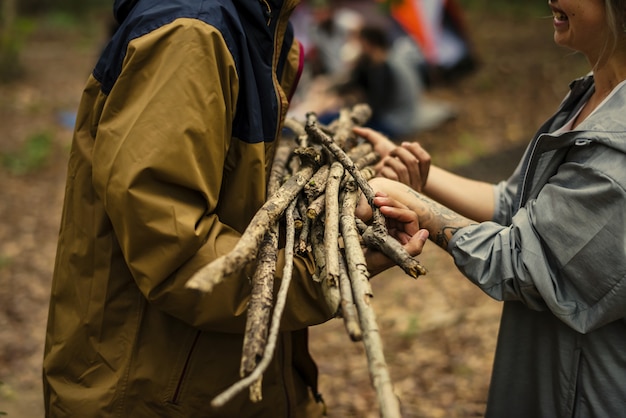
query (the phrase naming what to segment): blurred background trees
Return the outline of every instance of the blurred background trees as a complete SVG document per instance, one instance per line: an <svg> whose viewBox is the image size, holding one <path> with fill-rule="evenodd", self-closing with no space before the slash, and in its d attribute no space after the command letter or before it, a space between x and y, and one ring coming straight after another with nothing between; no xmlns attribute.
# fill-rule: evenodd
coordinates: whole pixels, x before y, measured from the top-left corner
<svg viewBox="0 0 626 418"><path fill-rule="evenodd" d="M60 16L65 16L65 21L83 18L95 10L112 9L113 0L0 0L0 83L7 83L20 77L23 71L20 61L20 54L26 39L35 28L37 20L46 15L55 15L58 21Z"/></svg>

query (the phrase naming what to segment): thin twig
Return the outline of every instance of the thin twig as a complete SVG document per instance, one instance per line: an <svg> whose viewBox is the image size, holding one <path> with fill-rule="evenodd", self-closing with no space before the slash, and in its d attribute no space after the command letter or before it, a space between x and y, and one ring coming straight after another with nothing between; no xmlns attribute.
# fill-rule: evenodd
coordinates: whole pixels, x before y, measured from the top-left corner
<svg viewBox="0 0 626 418"><path fill-rule="evenodd" d="M243 390L261 378L263 374L271 362L275 350L280 328L281 319L285 306L290 283L292 278L293 268L295 233L292 214L296 203L294 199L290 204L290 208L286 212L286 236L285 259L285 265L283 269L283 275L276 299L267 344L263 356L253 371L247 376L234 384L212 400L211 405L215 408L221 407Z"/></svg>

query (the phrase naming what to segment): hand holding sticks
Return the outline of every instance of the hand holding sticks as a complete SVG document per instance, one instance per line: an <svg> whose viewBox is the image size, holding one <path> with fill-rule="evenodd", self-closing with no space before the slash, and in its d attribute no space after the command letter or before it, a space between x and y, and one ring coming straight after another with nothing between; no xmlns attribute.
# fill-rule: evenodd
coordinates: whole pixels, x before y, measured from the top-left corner
<svg viewBox="0 0 626 418"><path fill-rule="evenodd" d="M291 119L286 124L296 135L297 146L280 145L277 150L268 187L268 199L254 217L233 250L199 270L189 281L186 286L208 292L216 284L242 269L253 260L257 261L247 319L241 366L242 379L214 399L212 405L219 408L248 386L253 402L262 399L261 379L273 355L293 268L294 251L313 254L317 267L314 278L326 292L326 303L343 317L348 335L354 341L362 340L365 346L373 384L377 392L382 417L400 417L399 403L394 394L384 357L375 315L370 303L372 297L366 260L362 248L363 244L383 252L409 275L415 278L427 272L419 262L408 254L400 244L388 234L384 217L373 203L374 193L366 180L374 175L373 165L378 160L368 143L358 144L351 127L364 124L370 116L370 108L363 104L350 109L343 109L338 119L327 127L321 127L313 113L308 114L305 126ZM285 264L281 285L274 304L272 291L277 257L280 219L285 219L286 233ZM372 207L374 217L371 225L362 224L354 214L360 191ZM274 308L270 326L270 312L273 304Z"/></svg>

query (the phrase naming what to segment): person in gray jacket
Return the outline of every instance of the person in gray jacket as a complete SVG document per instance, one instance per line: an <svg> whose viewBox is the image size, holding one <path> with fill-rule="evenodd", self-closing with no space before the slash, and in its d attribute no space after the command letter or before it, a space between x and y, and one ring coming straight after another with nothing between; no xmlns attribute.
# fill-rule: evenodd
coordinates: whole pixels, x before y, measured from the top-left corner
<svg viewBox="0 0 626 418"><path fill-rule="evenodd" d="M626 405L626 0L550 0L556 44L584 53L593 71L572 83L570 91L554 115L541 126L529 145L520 163L508 180L493 185L464 178L430 165L430 155L416 143L395 147L379 133L366 129L356 129L357 133L370 140L378 151L387 155L381 165L380 176L370 182L380 194L374 201L387 216L406 206L414 211L420 227L428 229L432 241L447 250L465 276L488 295L504 303L486 411L486 417L558 417L624 417ZM359 207L359 217L369 219L368 204Z"/></svg>

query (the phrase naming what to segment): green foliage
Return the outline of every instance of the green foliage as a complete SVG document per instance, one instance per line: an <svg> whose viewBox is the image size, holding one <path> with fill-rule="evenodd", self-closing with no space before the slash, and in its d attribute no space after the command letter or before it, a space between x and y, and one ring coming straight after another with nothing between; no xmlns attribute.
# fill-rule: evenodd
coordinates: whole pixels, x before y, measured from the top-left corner
<svg viewBox="0 0 626 418"><path fill-rule="evenodd" d="M412 340L416 338L419 334L420 330L420 325L418 317L414 315L410 315L409 318L406 329L402 332L402 337L408 340Z"/></svg>
<svg viewBox="0 0 626 418"><path fill-rule="evenodd" d="M18 152L6 154L0 154L2 165L14 175L21 175L26 174L42 167L47 162L52 150L52 135L47 132L40 132L28 138L25 144Z"/></svg>
<svg viewBox="0 0 626 418"><path fill-rule="evenodd" d="M480 138L468 132L464 132L459 135L457 140L458 144L453 151L449 150L445 150L441 155L437 153L436 157L442 166L449 167L456 167L466 165L470 163L475 159L485 155L485 148ZM433 154L433 160L435 157Z"/></svg>
<svg viewBox="0 0 626 418"><path fill-rule="evenodd" d="M46 14L44 21L46 26L51 29L56 30L61 30L65 31L73 29L80 24L80 18L75 14L71 13L67 11L60 10L56 10Z"/></svg>
<svg viewBox="0 0 626 418"><path fill-rule="evenodd" d="M20 18L7 18L7 20L2 20L0 28L0 82L8 82L17 78L21 75L23 70L19 58L20 53L29 34L34 30L35 26L34 22L30 19Z"/></svg>
<svg viewBox="0 0 626 418"><path fill-rule="evenodd" d="M2 255L0 255L0 270L10 265L11 264L11 260L9 257ZM2 384L2 382L0 382L0 387Z"/></svg>

